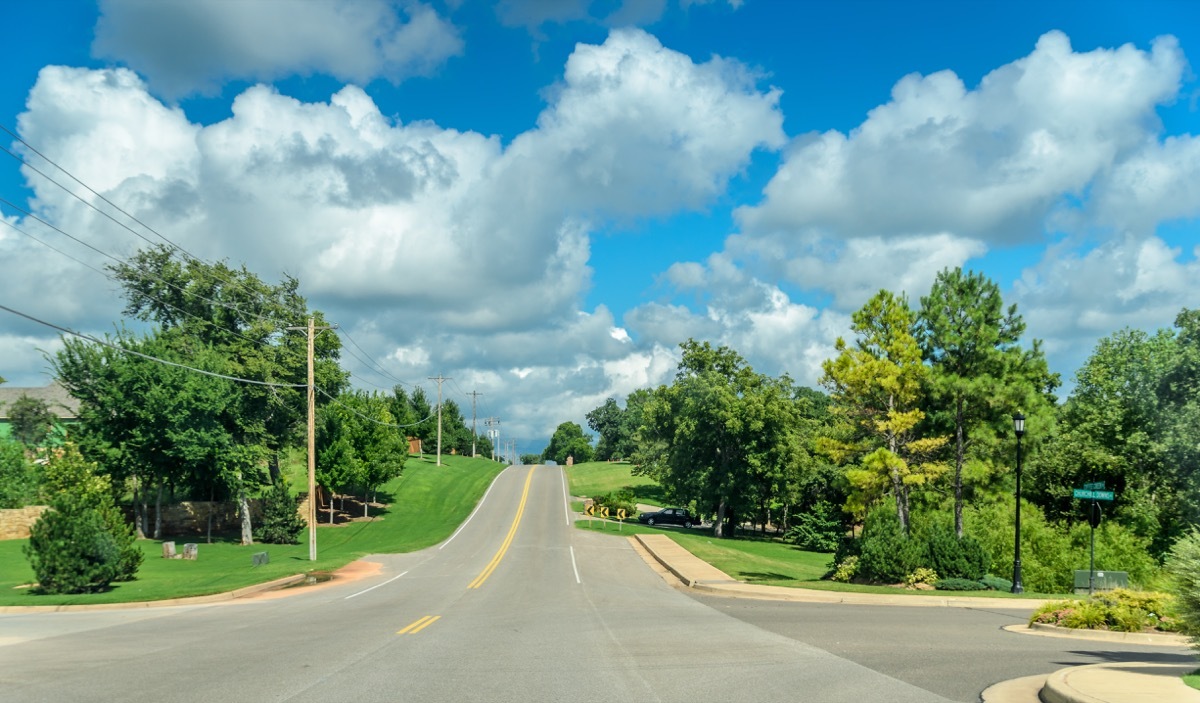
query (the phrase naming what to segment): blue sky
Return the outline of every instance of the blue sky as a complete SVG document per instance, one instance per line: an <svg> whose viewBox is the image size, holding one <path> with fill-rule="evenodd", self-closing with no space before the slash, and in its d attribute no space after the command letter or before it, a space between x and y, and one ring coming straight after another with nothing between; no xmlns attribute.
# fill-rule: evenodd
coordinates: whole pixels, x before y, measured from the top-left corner
<svg viewBox="0 0 1200 703"><path fill-rule="evenodd" d="M905 291L915 303L944 265L979 269L999 282L1067 382L1099 337L1125 326L1168 327L1179 308L1197 305L1200 193L1199 90L1191 63L1200 53L1200 12L1187 2L808 2L644 0L264 2L50 2L6 4L0 121L96 189L195 254L246 264L270 281L285 271L299 276L305 293L387 371L350 367L366 389L453 375L457 394L480 390L482 415L497 415L524 451L537 451L558 422L671 376L679 343L690 336L736 347L759 369L813 384L854 309L879 287ZM109 330L122 307L111 283L11 229L0 228L0 302L58 324L93 332ZM0 169L0 194L107 252L127 256L138 242L9 159ZM40 385L55 334L19 320L0 319L0 374L16 385ZM0 203L5 221L50 239L38 224ZM97 266L99 255L75 248L72 253Z"/></svg>

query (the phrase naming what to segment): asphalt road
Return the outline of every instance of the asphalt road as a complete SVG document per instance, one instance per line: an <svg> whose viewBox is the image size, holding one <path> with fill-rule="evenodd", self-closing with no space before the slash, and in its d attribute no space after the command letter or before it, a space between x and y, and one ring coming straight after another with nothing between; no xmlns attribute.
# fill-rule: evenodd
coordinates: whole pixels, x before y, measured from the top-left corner
<svg viewBox="0 0 1200 703"><path fill-rule="evenodd" d="M568 701L801 701L821 703L973 701L992 678L1037 673L1056 659L1073 663L1091 643L1025 637L997 631L1002 615L973 611L765 603L689 597L665 584L623 540L570 527L563 471L556 467L512 467L501 474L473 517L448 542L420 553L371 557L384 565L376 577L275 598L225 604L130 611L0 615L0 700L10 703L29 701Z"/></svg>

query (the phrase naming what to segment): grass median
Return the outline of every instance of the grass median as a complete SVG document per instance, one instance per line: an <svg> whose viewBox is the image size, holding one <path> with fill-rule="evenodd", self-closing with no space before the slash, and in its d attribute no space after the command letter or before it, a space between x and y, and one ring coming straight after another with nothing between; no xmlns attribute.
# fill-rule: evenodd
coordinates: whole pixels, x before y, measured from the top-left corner
<svg viewBox="0 0 1200 703"><path fill-rule="evenodd" d="M0 606L90 604L148 601L221 593L291 575L314 571L331 571L368 554L412 552L431 546L447 538L468 516L503 466L487 460L443 455L443 466L437 467L433 458L410 458L402 475L382 488L379 495L390 496L388 508L374 511L372 520L317 527L318 561L310 562L306 531L297 545L239 545L231 537L204 544L202 536L171 537L181 552L183 542L197 542L200 557L194 561L162 559L161 540L145 540L138 542L147 555L135 581L113 584L111 589L102 593L69 595L35 595L26 585L35 579L21 549L27 540L0 540ZM255 567L251 557L260 551L269 553L270 563Z"/></svg>

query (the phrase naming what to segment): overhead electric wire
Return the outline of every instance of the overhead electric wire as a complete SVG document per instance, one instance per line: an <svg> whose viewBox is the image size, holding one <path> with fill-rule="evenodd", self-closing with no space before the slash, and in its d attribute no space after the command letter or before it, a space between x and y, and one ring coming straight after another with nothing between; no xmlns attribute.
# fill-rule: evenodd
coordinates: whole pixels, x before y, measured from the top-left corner
<svg viewBox="0 0 1200 703"><path fill-rule="evenodd" d="M0 129L11 136L41 158L97 197L156 236L175 250L182 253L186 259L197 262L208 263L191 253L113 202L89 186L66 169L42 153L5 125L0 124ZM109 214L33 165L20 155L0 145L3 151L90 208L149 244L155 244L151 240ZM236 286L251 294L256 293L239 282L215 276L224 283ZM285 306L289 311L306 317L308 312Z"/></svg>
<svg viewBox="0 0 1200 703"><path fill-rule="evenodd" d="M400 429L417 426L431 419L437 415L436 410L424 419L414 423L402 425L387 423L369 417L342 403L322 388L316 386L315 389L327 398L333 403L339 406L363 419L378 425Z"/></svg>
<svg viewBox="0 0 1200 703"><path fill-rule="evenodd" d="M0 196L0 202L47 227L91 250L118 263L140 271L139 267L135 266L128 261L100 249L84 241L23 208ZM197 298L218 307L222 307L247 317L255 317L276 326L276 321L254 312L248 314L236 306L209 298L203 295L185 289L160 277L150 274L150 278L176 290L183 295ZM31 236L6 221L5 224L28 236Z"/></svg>
<svg viewBox="0 0 1200 703"><path fill-rule="evenodd" d="M398 378L388 372L379 362L375 361L365 349L360 345L344 330L338 329L337 332L344 337L355 347L364 353L379 371L381 375L408 387L415 388L415 384L409 383ZM351 353L352 356L365 364L370 365L370 364L357 356Z"/></svg>
<svg viewBox="0 0 1200 703"><path fill-rule="evenodd" d="M159 304L169 308L181 314L192 318L199 322L210 326L243 339L254 344L265 345L264 341L248 337L235 330L225 328L192 312L148 294L141 294ZM118 282L112 275L85 262L57 248L34 235L4 220L0 220L4 224L22 234L50 249L103 276L113 282Z"/></svg>
<svg viewBox="0 0 1200 703"><path fill-rule="evenodd" d="M241 378L204 370L152 356L141 352L134 351L90 335L84 334L43 320L0 304L0 309L33 322L88 341L113 349L122 353L131 355L165 365L179 368L209 376L242 383L279 388L307 388L307 384L284 384Z"/></svg>

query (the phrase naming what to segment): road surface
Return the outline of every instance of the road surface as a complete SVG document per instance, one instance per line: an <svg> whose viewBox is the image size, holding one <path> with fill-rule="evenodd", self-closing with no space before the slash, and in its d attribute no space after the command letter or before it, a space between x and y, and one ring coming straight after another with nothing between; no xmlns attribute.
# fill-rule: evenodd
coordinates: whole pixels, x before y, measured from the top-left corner
<svg viewBox="0 0 1200 703"><path fill-rule="evenodd" d="M0 615L0 700L10 703L41 701L429 701L681 701L798 701L830 703L973 701L997 676L1028 675L1090 660L1093 643L1033 638L998 631L1013 617L973 611L768 603L692 597L667 585L623 539L573 528L561 467L510 467L499 476L476 512L457 534L440 546L412 554L370 557L383 568L364 580L299 591L295 595L222 604L133 610Z"/></svg>

